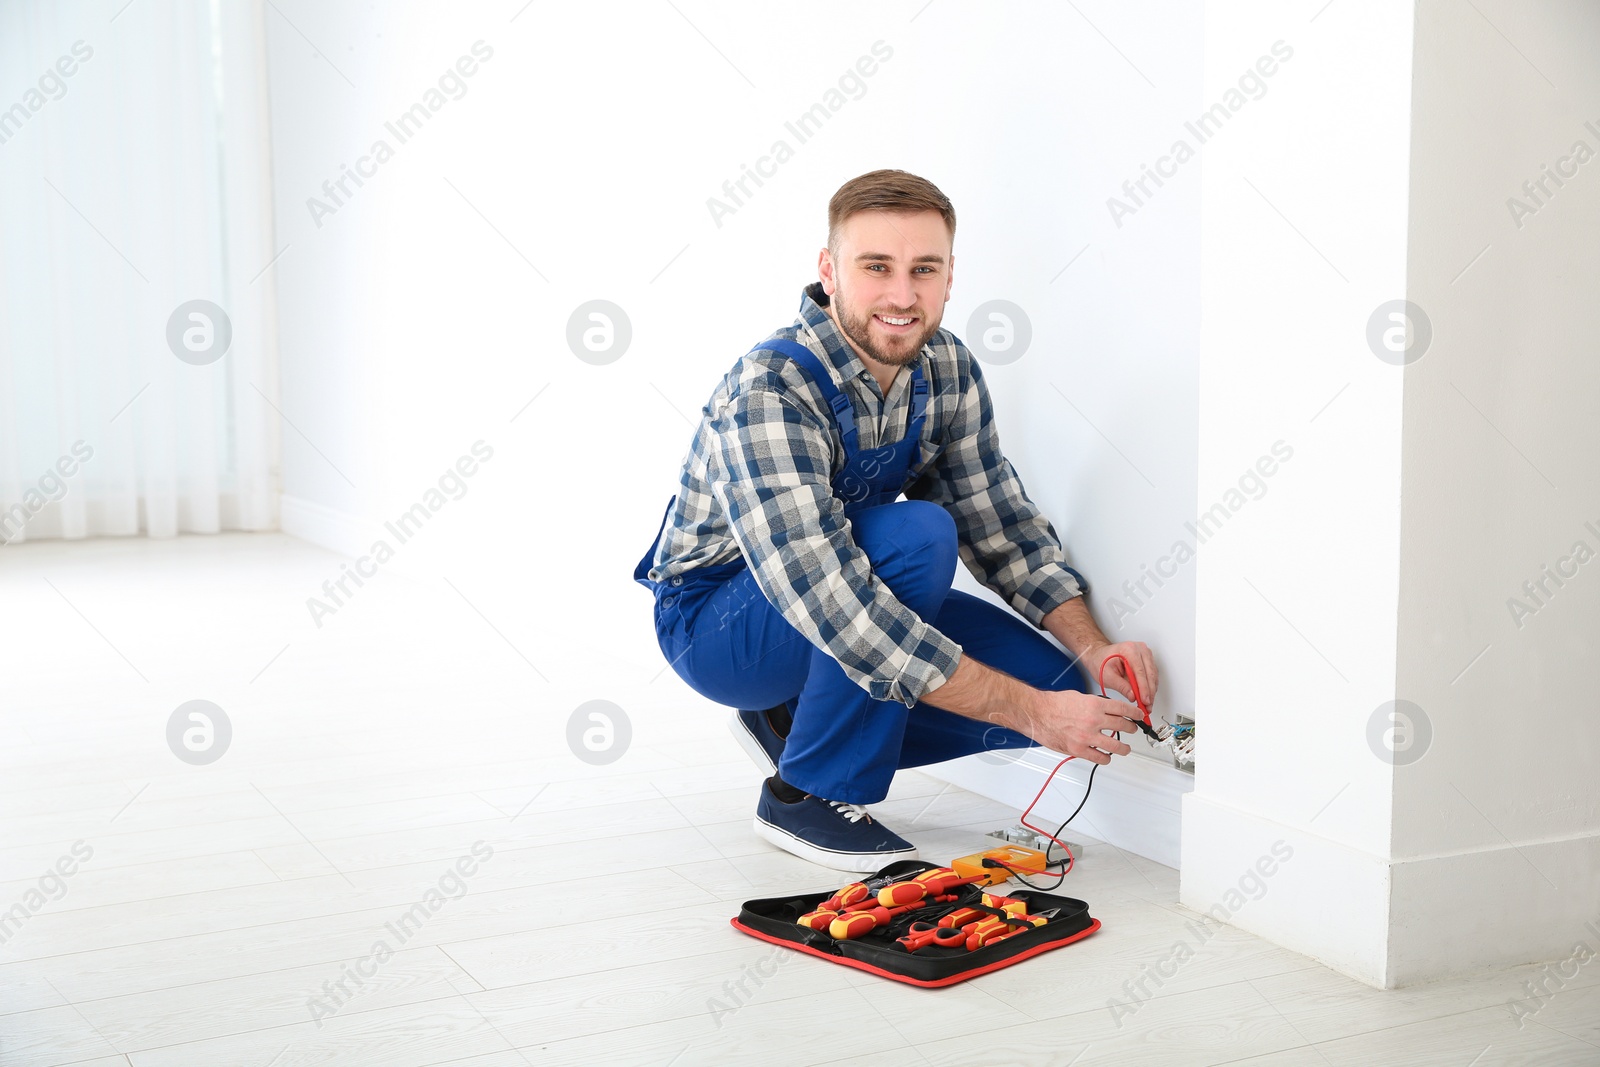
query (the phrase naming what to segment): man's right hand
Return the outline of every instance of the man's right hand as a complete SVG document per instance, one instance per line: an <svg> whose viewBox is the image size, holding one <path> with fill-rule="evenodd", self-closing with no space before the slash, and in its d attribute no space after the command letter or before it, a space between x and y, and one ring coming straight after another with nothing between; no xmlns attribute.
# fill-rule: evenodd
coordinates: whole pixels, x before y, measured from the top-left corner
<svg viewBox="0 0 1600 1067"><path fill-rule="evenodd" d="M995 670L964 654L955 671L944 684L923 694L923 702L979 721L1010 728L1049 748L1099 764L1109 763L1111 756L1129 754L1130 746L1109 735L1108 731L1135 732L1138 728L1128 716L1139 714L1135 705L1071 690L1038 690L1009 675Z"/></svg>
<svg viewBox="0 0 1600 1067"><path fill-rule="evenodd" d="M1072 690L1058 691L1037 691L1031 707L1020 709L1018 720L1010 726L1040 744L1072 756L1099 764L1109 763L1112 755L1125 755L1131 751L1130 746L1111 734L1112 731L1136 732L1138 728L1128 715L1139 713L1134 705Z"/></svg>

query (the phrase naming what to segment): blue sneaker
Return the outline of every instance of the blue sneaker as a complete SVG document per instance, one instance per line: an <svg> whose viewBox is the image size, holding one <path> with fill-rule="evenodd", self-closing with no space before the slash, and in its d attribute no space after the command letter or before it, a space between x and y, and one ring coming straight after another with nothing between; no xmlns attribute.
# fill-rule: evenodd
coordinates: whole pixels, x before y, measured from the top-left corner
<svg viewBox="0 0 1600 1067"><path fill-rule="evenodd" d="M871 873L894 861L917 858L915 847L874 820L862 806L826 800L810 795L792 804L785 804L775 797L768 782L764 781L753 826L756 834L786 851L817 864L844 872Z"/></svg>
<svg viewBox="0 0 1600 1067"><path fill-rule="evenodd" d="M733 712L729 724L735 738L750 757L762 770L764 778L777 773L777 765L785 747L785 739L777 734L771 724L767 711L738 710Z"/></svg>

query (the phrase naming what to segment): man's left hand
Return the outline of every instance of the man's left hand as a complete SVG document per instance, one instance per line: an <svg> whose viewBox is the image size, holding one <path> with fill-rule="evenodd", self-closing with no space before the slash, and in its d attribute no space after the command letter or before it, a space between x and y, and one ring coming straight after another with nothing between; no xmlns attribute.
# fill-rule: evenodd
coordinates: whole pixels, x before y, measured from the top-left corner
<svg viewBox="0 0 1600 1067"><path fill-rule="evenodd" d="M1159 684L1158 673L1153 656L1147 645L1142 642L1106 643L1085 651L1079 659L1092 685L1098 685L1101 678L1102 665L1113 656L1121 654L1132 667L1137 682L1138 692L1146 708L1151 707ZM1131 701L1135 699L1134 689L1128 680L1122 660L1114 660L1104 667L1104 685L1108 691L1116 691Z"/></svg>

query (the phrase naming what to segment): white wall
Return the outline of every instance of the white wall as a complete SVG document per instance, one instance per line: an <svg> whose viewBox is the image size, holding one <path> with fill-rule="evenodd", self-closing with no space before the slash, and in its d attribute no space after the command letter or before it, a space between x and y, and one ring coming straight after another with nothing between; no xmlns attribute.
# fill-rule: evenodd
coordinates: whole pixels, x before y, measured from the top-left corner
<svg viewBox="0 0 1600 1067"><path fill-rule="evenodd" d="M962 336L977 305L998 298L1023 306L1033 325L1032 347L1015 363L988 368L1006 450L1096 590L1102 620L1112 629L1108 596L1160 557L1194 517L1199 162L1189 163L1136 214L1115 224L1105 202L1178 137L1197 100L1199 13L1177 1L1135 14L1113 5L1030 4L982 10L917 2L877 5L823 4L802 17L723 4L550 5L450 11L416 5L359 10L289 2L268 17L279 230L284 412L304 435L285 433L286 528L358 552L478 438L496 455L389 567L450 578L551 680L508 689L508 699L558 702L604 696L630 707L657 704L684 715L714 712L664 668L651 628L649 596L630 578L670 496L700 408L720 377L750 345L792 318L824 237L826 200L842 181L877 166L900 166L935 180L959 210L954 296L944 322ZM481 38L494 55L338 212L314 224L306 203ZM1193 712L1193 566L1188 566L1115 634L1150 642L1166 679L1158 713ZM597 297L617 302L632 320L633 344L616 363L592 367L566 349L565 322L577 304ZM811 141L798 145L783 125L818 101L878 42L893 53ZM743 206L717 224L706 203L783 137L796 152Z"/></svg>
<svg viewBox="0 0 1600 1067"><path fill-rule="evenodd" d="M1194 791L1185 800L1181 900L1198 911L1220 907L1231 921L1363 978L1383 972L1392 769L1367 749L1363 729L1370 711L1394 692L1400 489L1401 377L1366 348L1365 323L1375 305L1405 292L1411 17L1403 5L1342 3L1324 10L1264 3L1211 5L1207 9L1207 91L1213 96L1278 38L1295 50L1275 100L1215 142L1205 173L1200 479L1203 498L1235 479L1280 439L1295 451L1271 479L1271 492L1239 513L1200 553L1198 601L1198 718L1207 728ZM1236 889L1265 855L1273 874L1258 898L1240 902ZM1280 866L1270 850L1281 839L1294 856Z"/></svg>
<svg viewBox="0 0 1600 1067"><path fill-rule="evenodd" d="M1431 723L1432 741L1424 759L1395 769L1392 974L1399 980L1502 963L1565 958L1596 916L1600 892L1600 740L1596 733L1600 658L1600 439L1600 366L1593 357L1600 326L1600 68L1600 10L1593 5L1494 5L1483 13L1431 0L1419 5L1413 100L1413 157L1408 290L1432 321L1434 344L1405 374L1398 695L1417 704ZM1432 905L1444 893L1452 902L1447 915ZM1530 598L1525 581L1545 584Z"/></svg>
<svg viewBox="0 0 1600 1067"><path fill-rule="evenodd" d="M1390 987L1483 968L1568 956L1600 896L1593 700L1588 694L1600 617L1582 572L1518 631L1505 601L1581 539L1600 550L1600 537L1582 526L1595 512L1594 325L1596 193L1580 175L1518 230L1505 201L1581 138L1600 148L1584 121L1600 112L1591 60L1600 32L1593 8L1382 4L1353 2L1322 7L1313 19L1270 3L1212 5L1207 14L1208 85L1265 37L1294 34L1298 80L1279 101L1284 111L1221 145L1206 172L1199 482L1203 494L1274 434L1297 449L1266 499L1200 555L1198 708L1208 744L1184 812L1181 900L1374 984ZM1411 363L1396 366L1369 343L1369 323L1387 301L1419 304L1432 323L1432 343ZM1415 704L1403 721L1390 718L1391 701Z"/></svg>

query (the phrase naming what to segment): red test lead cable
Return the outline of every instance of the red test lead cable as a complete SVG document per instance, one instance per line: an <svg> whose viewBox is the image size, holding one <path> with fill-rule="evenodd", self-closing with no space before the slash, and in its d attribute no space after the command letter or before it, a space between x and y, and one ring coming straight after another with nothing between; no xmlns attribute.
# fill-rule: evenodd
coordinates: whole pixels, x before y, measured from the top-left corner
<svg viewBox="0 0 1600 1067"><path fill-rule="evenodd" d="M1077 814L1087 800L1096 764L1091 770L1083 801L1054 834L1029 822L1028 818L1059 770L1068 762L1078 757L1068 755L1056 765L1022 815L1019 824L1047 838L1061 848L1068 857L1066 866L1059 872L1057 888L1072 868L1075 858L1069 846L1057 836ZM1150 723L1150 709L1143 699L1136 677L1129 662L1123 654L1115 653L1105 659L1100 666L1098 680L1102 696L1108 696L1104 680L1105 667L1114 660L1119 660L1133 692L1134 702L1143 716L1142 721L1134 720L1142 731L1154 739L1156 735ZM1008 870L1037 874L1049 874L1054 872L1010 865L998 860L994 862Z"/></svg>

